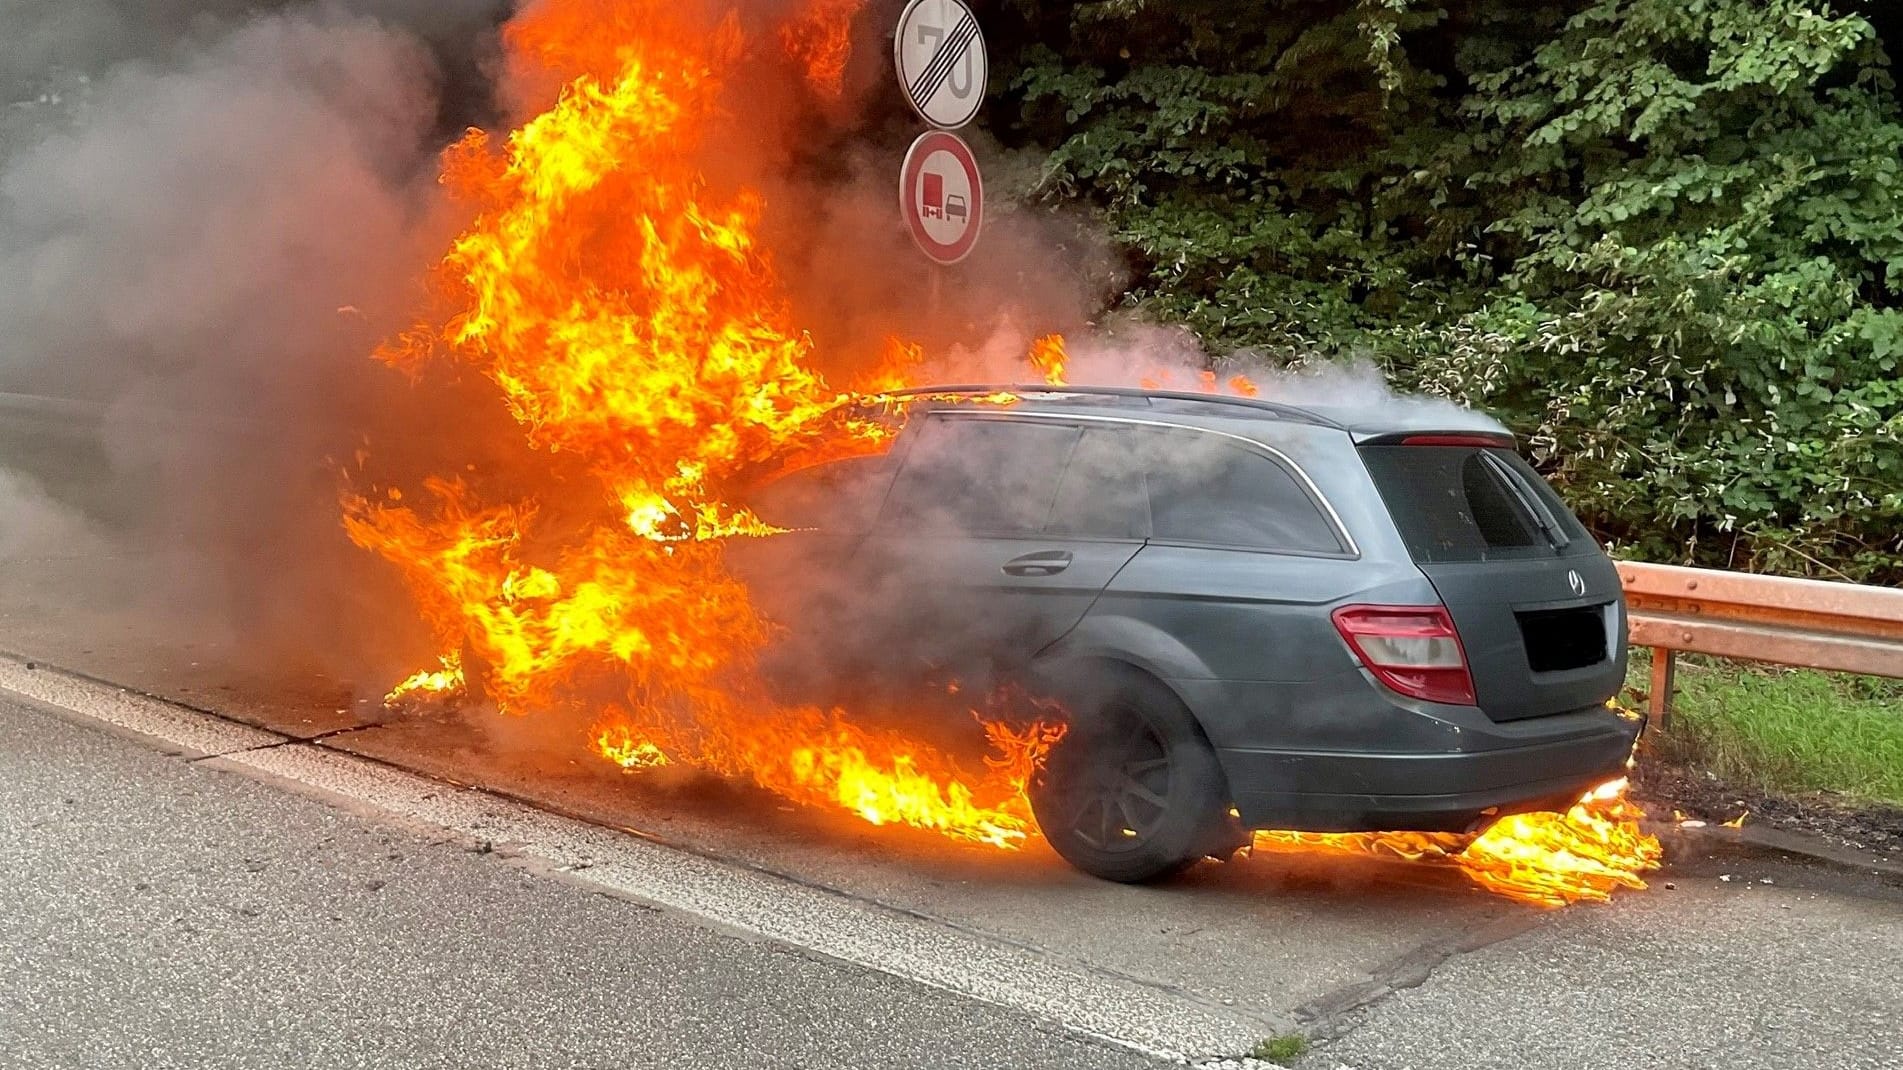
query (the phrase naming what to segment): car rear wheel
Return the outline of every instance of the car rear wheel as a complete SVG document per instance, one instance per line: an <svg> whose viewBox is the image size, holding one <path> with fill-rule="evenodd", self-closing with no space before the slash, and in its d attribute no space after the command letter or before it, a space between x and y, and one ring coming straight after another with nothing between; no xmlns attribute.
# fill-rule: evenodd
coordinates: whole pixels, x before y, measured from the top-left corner
<svg viewBox="0 0 1903 1070"><path fill-rule="evenodd" d="M1030 801L1044 835L1058 853L1077 868L1104 879L1133 883L1163 879L1192 865L1221 838L1225 784L1220 768L1198 725L1176 697L1155 680L1119 672L1108 682L1086 690L1095 694L1071 700L1072 724L1029 785Z"/></svg>

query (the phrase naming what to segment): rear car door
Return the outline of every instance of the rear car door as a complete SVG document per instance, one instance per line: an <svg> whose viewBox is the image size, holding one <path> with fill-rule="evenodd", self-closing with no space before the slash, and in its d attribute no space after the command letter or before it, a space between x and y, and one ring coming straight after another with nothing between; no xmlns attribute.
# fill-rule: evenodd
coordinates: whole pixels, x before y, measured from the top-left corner
<svg viewBox="0 0 1903 1070"><path fill-rule="evenodd" d="M1137 553L1145 534L1140 482L1132 486L1126 462L1120 479L1118 433L1056 418L938 411L927 415L909 436L900 469L855 571L873 585L870 596L890 608L890 641L919 660L965 672L976 666L1019 666L1073 627L1119 570Z"/></svg>
<svg viewBox="0 0 1903 1070"><path fill-rule="evenodd" d="M1496 722L1542 716L1597 705L1614 695L1625 678L1626 625L1617 571L1595 541L1541 477L1502 440L1446 435L1413 435L1361 444L1360 453L1417 565L1431 581L1451 614L1471 668L1478 705Z"/></svg>

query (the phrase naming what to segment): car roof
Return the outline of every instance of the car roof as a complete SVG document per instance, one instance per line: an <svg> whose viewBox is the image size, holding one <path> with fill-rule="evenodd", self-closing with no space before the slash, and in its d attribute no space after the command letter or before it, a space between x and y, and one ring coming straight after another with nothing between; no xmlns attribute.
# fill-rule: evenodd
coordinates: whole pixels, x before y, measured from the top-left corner
<svg viewBox="0 0 1903 1070"><path fill-rule="evenodd" d="M1117 387L989 384L921 387L889 392L886 397L950 407L996 405L1009 398L1013 407L1041 410L1059 410L1115 408L1190 418L1201 417L1218 420L1253 419L1299 423L1348 432L1357 442L1397 434L1425 432L1472 432L1499 436L1508 434L1496 420L1445 399L1390 397L1367 403L1298 405L1264 398Z"/></svg>

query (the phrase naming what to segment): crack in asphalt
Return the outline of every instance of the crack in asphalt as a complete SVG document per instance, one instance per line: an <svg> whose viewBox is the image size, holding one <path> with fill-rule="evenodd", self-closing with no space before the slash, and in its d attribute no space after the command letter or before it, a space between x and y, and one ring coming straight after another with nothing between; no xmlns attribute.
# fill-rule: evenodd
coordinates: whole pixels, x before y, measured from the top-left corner
<svg viewBox="0 0 1903 1070"><path fill-rule="evenodd" d="M1418 946L1374 971L1368 980L1345 986L1298 1005L1292 1013L1312 1041L1336 1040L1353 1030L1365 1011L1397 993L1422 986L1444 964L1458 956L1470 954L1551 924L1563 911L1512 913L1456 934Z"/></svg>
<svg viewBox="0 0 1903 1070"><path fill-rule="evenodd" d="M303 743L325 745L325 741L344 735L380 727L381 722L340 727L308 736L288 736L272 742L189 757L188 762L195 763L226 757L276 749L290 745Z"/></svg>

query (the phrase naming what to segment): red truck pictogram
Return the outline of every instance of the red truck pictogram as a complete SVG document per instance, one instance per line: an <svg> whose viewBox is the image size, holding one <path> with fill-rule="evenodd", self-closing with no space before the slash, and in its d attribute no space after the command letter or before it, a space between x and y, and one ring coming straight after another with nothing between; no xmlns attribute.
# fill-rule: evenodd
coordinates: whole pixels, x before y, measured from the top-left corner
<svg viewBox="0 0 1903 1070"><path fill-rule="evenodd" d="M922 217L943 219L945 215L944 204L944 183L942 174L932 171L925 171L922 175Z"/></svg>

